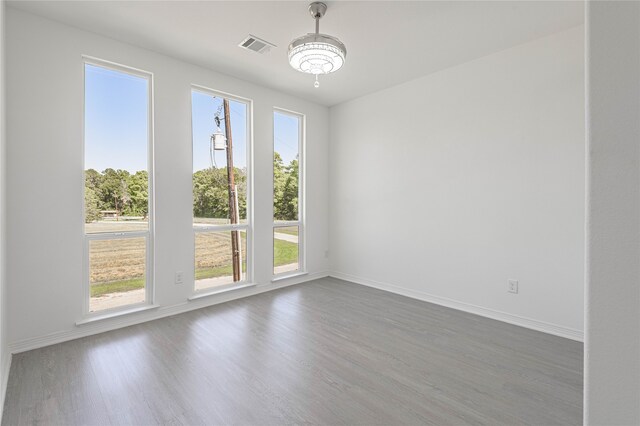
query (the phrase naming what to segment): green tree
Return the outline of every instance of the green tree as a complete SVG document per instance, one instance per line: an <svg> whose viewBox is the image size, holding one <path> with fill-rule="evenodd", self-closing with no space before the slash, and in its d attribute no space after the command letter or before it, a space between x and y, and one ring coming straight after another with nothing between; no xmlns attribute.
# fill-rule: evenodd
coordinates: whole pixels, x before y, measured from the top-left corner
<svg viewBox="0 0 640 426"><path fill-rule="evenodd" d="M103 178L102 174L97 171L93 169L89 169L85 171L85 186L97 192L102 184Z"/></svg>
<svg viewBox="0 0 640 426"><path fill-rule="evenodd" d="M274 151L273 173L274 175L273 200L274 198L274 219L279 220L285 220L283 216L281 209L281 201L283 197L283 190L286 179L284 163L279 153Z"/></svg>
<svg viewBox="0 0 640 426"><path fill-rule="evenodd" d="M139 171L128 177L127 184L127 191L129 195L129 201L125 213L130 215L147 217L148 213L148 175L147 171Z"/></svg>
<svg viewBox="0 0 640 426"><path fill-rule="evenodd" d="M287 168L287 177L282 191L281 210L287 221L288 220L298 220L298 160L294 159Z"/></svg>
<svg viewBox="0 0 640 426"><path fill-rule="evenodd" d="M242 169L234 168L234 176L235 182L237 189L237 193L239 209L239 218L246 218L247 192L247 176L246 169Z"/></svg>
<svg viewBox="0 0 640 426"><path fill-rule="evenodd" d="M94 189L90 188L92 187L85 186L85 223L89 223L101 219L102 216L100 212L99 205L99 200Z"/></svg>
<svg viewBox="0 0 640 426"><path fill-rule="evenodd" d="M298 220L298 176L299 166L297 157L286 167L280 155L276 152L274 155L274 218L277 220Z"/></svg>
<svg viewBox="0 0 640 426"><path fill-rule="evenodd" d="M195 217L218 218L230 218L227 170L226 168L209 168L198 171L193 174L193 209ZM242 218L246 217L246 189L247 185L246 174L246 170L234 168L234 178L237 189L239 216Z"/></svg>
<svg viewBox="0 0 640 426"><path fill-rule="evenodd" d="M221 168L210 168L195 172L193 177L194 216L198 217L221 218L229 218L226 170Z"/></svg>
<svg viewBox="0 0 640 426"><path fill-rule="evenodd" d="M103 172L103 179L100 194L103 208L112 210L116 210L119 216L121 215L124 209L130 200L128 189L127 181L130 176L129 172L125 170L116 170L109 168Z"/></svg>

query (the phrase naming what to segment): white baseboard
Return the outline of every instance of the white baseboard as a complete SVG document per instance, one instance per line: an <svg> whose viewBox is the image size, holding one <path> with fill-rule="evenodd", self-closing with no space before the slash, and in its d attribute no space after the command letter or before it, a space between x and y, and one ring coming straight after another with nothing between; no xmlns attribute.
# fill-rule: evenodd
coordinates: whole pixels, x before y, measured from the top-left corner
<svg viewBox="0 0 640 426"><path fill-rule="evenodd" d="M162 306L153 310L107 319L97 322L77 326L72 329L53 333L46 335L13 342L8 345L9 353L14 354L60 343L133 325L190 311L246 297L329 276L329 271L322 271L293 277L272 283L258 285L245 289L214 295L169 306Z"/></svg>
<svg viewBox="0 0 640 426"><path fill-rule="evenodd" d="M339 272L332 271L329 275L335 278L378 289L423 301L478 315L496 320L550 334L566 338L577 341L583 342L584 338L584 332L582 331L541 321L483 307L443 297L437 296L427 293L408 289L394 285L363 278Z"/></svg>
<svg viewBox="0 0 640 426"><path fill-rule="evenodd" d="M2 424L3 411L7 389L10 369L12 357L12 354L8 352L4 358L5 358L3 363L0 367L2 380L0 384L1 388L0 389L0 424Z"/></svg>
<svg viewBox="0 0 640 426"><path fill-rule="evenodd" d="M8 347L10 354L14 354L133 325L190 311L265 292L329 276L340 279L451 308L539 331L578 341L583 341L584 332L577 330L487 308L393 285L362 278L339 272L322 271L271 283L261 284L250 288L222 294L169 306L163 306L154 310L119 317L84 325L67 330L10 343ZM0 395L3 401L11 358L9 354L2 370L5 374Z"/></svg>

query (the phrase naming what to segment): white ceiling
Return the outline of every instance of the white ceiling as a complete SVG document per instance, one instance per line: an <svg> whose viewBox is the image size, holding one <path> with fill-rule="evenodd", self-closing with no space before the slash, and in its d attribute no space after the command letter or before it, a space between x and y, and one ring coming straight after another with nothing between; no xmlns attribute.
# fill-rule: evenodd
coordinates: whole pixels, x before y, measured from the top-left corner
<svg viewBox="0 0 640 426"><path fill-rule="evenodd" d="M10 6L161 53L330 106L351 99L579 25L583 23L583 3L579 1L566 2L540 1L455 2L449 1L326 1L328 10L320 25L321 32L335 36L345 43L348 51L346 65L336 74L320 77L321 87L313 88L313 77L293 70L287 63L287 47L292 38L314 31L314 23L307 11L308 1L177 1L13 1ZM237 45L250 33L279 46L263 55L241 49Z"/></svg>

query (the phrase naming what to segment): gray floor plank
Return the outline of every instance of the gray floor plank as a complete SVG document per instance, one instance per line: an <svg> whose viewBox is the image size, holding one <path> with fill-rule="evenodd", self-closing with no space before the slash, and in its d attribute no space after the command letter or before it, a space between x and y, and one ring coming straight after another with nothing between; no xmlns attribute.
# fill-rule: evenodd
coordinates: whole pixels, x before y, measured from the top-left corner
<svg viewBox="0 0 640 426"><path fill-rule="evenodd" d="M84 425L313 424L398 424L545 425L582 423L582 347L580 343L350 283L328 278L90 337L15 355L11 368L2 425L50 424L55 425Z"/></svg>

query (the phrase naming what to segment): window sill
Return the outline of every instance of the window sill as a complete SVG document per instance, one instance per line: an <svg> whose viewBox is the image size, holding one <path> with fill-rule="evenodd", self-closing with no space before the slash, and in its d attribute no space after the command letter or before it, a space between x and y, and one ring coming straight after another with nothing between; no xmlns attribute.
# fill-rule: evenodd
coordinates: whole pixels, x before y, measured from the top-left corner
<svg viewBox="0 0 640 426"><path fill-rule="evenodd" d="M154 305L145 305L128 309L120 310L103 314L97 314L89 316L75 323L77 327L78 326L91 323L109 319L119 317L125 315L131 314L159 308L161 306L153 304Z"/></svg>
<svg viewBox="0 0 640 426"><path fill-rule="evenodd" d="M308 275L308 272L294 272L294 273L275 276L273 277L271 281L272 283L284 280L301 276Z"/></svg>
<svg viewBox="0 0 640 426"><path fill-rule="evenodd" d="M188 298L189 301L192 301L216 295L234 291L236 290L248 288L257 286L255 283L247 283L236 286L215 290L199 293L197 293Z"/></svg>

